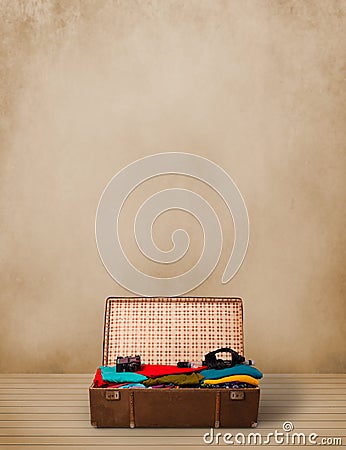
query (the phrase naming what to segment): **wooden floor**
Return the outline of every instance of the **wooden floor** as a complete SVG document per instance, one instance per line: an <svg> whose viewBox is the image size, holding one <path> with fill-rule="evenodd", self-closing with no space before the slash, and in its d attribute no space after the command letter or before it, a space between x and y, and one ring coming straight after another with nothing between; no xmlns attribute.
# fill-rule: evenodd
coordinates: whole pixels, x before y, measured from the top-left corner
<svg viewBox="0 0 346 450"><path fill-rule="evenodd" d="M88 388L93 375L28 374L0 375L0 449L55 449L86 449L91 447L104 450L117 448L129 450L154 448L163 450L178 449L187 449L194 450L208 447L203 441L203 436L209 429L94 429L89 422L89 411ZM216 430L223 433L230 432L234 435L238 432L249 433L256 431L265 436L276 429L282 431L283 422L289 421L293 423L295 432L308 434L313 433L319 434L318 443L324 438L341 438L344 447L346 443L346 375L302 375L286 374L284 375L266 375L261 384L261 397L258 429L235 430L223 429ZM271 444L275 448L282 448L287 446ZM225 445L221 439L220 445ZM245 446L239 448L254 448Z"/></svg>

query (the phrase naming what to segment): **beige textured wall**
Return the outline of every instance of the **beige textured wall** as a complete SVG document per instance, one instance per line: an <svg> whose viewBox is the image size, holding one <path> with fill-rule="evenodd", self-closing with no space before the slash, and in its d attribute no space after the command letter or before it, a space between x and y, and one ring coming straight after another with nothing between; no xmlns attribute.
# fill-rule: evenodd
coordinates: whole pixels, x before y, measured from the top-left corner
<svg viewBox="0 0 346 450"><path fill-rule="evenodd" d="M138 158L158 152L185 151L205 156L223 167L232 176L244 196L250 216L251 236L247 257L237 276L227 286L219 283L228 255L225 250L215 273L190 295L241 295L245 303L245 343L248 357L253 357L264 372L345 372L345 117L345 25L346 1L103 1L1 0L1 46L0 199L1 223L0 246L0 370L4 372L90 372L100 363L104 300L109 295L132 295L114 282L101 264L94 241L94 220L97 203L105 185L117 171ZM172 184L194 187L213 200L224 227L231 227L224 204L203 186L194 186L180 176L167 181L157 180L146 187L147 192ZM126 234L135 206L144 195L144 190L130 201L122 235L136 258L132 237ZM193 239L188 257L178 269L188 268L200 252L200 239ZM169 241L165 220L157 224L156 239L164 246ZM183 212L177 214L191 231L198 228ZM162 267L149 266L152 274L162 274Z"/></svg>

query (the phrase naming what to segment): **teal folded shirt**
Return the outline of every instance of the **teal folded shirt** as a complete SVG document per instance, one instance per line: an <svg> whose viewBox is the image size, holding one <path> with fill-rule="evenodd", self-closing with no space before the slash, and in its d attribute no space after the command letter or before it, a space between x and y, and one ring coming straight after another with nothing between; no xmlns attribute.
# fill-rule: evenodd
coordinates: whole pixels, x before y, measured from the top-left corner
<svg viewBox="0 0 346 450"><path fill-rule="evenodd" d="M263 374L255 367L244 364L239 364L230 368L220 369L210 369L202 370L200 373L204 378L209 379L215 379L222 378L227 376L236 375L248 375L254 378L259 379L263 377Z"/></svg>
<svg viewBox="0 0 346 450"><path fill-rule="evenodd" d="M116 372L116 366L100 366L102 376L102 380L115 383L140 383L148 378L143 375L133 372Z"/></svg>

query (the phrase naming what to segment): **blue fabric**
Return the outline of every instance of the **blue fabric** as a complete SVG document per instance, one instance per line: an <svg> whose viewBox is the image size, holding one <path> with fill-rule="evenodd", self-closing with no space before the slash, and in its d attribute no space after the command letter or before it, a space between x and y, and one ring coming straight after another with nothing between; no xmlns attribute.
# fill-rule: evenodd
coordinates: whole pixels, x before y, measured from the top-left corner
<svg viewBox="0 0 346 450"><path fill-rule="evenodd" d="M245 364L239 364L230 368L220 369L207 369L200 372L203 377L209 379L215 379L222 378L227 376L236 375L248 375L254 378L258 379L262 378L263 374L259 370L252 366Z"/></svg>
<svg viewBox="0 0 346 450"><path fill-rule="evenodd" d="M139 383L147 379L147 377L143 375L133 372L116 372L116 366L100 366L102 376L102 380L115 383Z"/></svg>
<svg viewBox="0 0 346 450"><path fill-rule="evenodd" d="M122 389L135 388L146 389L146 388L143 384L139 383L130 383L119 387L118 389Z"/></svg>

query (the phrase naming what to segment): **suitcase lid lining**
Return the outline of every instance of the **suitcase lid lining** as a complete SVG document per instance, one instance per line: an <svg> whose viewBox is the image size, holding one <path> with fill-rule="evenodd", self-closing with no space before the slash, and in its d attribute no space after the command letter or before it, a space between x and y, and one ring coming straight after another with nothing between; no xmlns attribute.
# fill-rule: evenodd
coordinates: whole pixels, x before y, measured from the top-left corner
<svg viewBox="0 0 346 450"><path fill-rule="evenodd" d="M241 298L191 297L176 297L172 298L152 297L148 298L138 297L125 298L121 297L111 297L106 300L104 331L103 354L103 365L116 365L116 356L126 356L139 354L143 362L149 364L175 364L179 361L198 361L203 359L205 354L212 350L223 347L230 347L243 355L243 317L242 302ZM220 354L220 358L229 358L228 354Z"/></svg>

